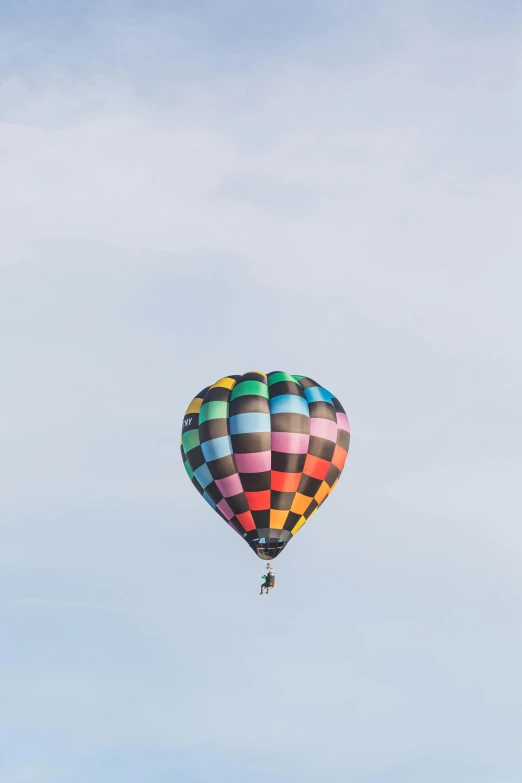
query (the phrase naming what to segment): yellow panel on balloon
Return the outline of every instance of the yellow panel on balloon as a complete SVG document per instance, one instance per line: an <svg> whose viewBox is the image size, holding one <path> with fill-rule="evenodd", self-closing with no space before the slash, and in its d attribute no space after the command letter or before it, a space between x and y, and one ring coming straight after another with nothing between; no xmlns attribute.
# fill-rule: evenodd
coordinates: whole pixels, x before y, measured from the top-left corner
<svg viewBox="0 0 522 783"><path fill-rule="evenodd" d="M295 535L307 521L303 515L296 524L292 530L292 535Z"/></svg>
<svg viewBox="0 0 522 783"><path fill-rule="evenodd" d="M236 380L230 377L224 377L210 387L211 388L226 388L231 389L236 385Z"/></svg>
<svg viewBox="0 0 522 783"><path fill-rule="evenodd" d="M203 398L194 398L187 409L184 415L199 413L203 402Z"/></svg>

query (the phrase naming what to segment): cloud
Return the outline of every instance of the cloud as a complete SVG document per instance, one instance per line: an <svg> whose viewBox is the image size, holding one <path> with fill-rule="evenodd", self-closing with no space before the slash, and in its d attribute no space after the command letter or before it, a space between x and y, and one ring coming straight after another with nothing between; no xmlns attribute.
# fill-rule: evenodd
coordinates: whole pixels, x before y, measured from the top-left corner
<svg viewBox="0 0 522 783"><path fill-rule="evenodd" d="M13 260L32 238L101 239L127 251L234 255L259 278L271 275L309 300L315 271L322 263L339 285L324 284L321 297L333 307L340 299L365 317L411 330L436 347L452 345L455 351L498 353L506 359L516 304L511 292L521 285L516 263L518 179L511 176L518 135L516 117L511 113L519 88L511 74L517 62L516 33L495 28L485 40L453 38L426 24L415 37L407 26L398 41L387 42L381 55L368 63L321 63L319 55L310 60L305 49L274 67L261 60L245 73L202 75L187 90L160 102L133 92L127 79L74 83L72 76L56 78L31 95L15 84L11 121L1 127L4 150L2 205L10 227L5 238ZM476 83L480 85L480 101L466 100ZM339 47L347 25L334 34ZM325 50L331 33L322 33ZM25 127L25 106L32 112Z"/></svg>

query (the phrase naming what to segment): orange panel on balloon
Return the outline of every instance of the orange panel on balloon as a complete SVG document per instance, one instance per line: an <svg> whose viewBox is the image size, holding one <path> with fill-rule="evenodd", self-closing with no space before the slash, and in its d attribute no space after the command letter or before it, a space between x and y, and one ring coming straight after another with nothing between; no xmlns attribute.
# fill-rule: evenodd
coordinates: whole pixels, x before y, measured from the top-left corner
<svg viewBox="0 0 522 783"><path fill-rule="evenodd" d="M269 525L271 529L282 529L288 517L289 511L285 510L278 510L270 509L270 520Z"/></svg>
<svg viewBox="0 0 522 783"><path fill-rule="evenodd" d="M330 491L329 485L324 481L316 494L314 498L318 504L322 503L328 495Z"/></svg>
<svg viewBox="0 0 522 783"><path fill-rule="evenodd" d="M312 501L312 498L304 495L298 492L295 496L290 510L295 513L303 515Z"/></svg>

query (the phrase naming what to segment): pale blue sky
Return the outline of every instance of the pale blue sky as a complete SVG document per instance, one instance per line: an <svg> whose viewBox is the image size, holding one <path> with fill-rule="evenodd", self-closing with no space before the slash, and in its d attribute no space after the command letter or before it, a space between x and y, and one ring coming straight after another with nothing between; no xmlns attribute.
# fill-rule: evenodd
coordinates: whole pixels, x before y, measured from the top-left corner
<svg viewBox="0 0 522 783"><path fill-rule="evenodd" d="M521 783L522 655L521 412L522 91L521 10L516 3L326 2L318 3L24 3L0 11L0 355L2 364L0 444L0 783L262 783L420 783ZM334 495L277 561L278 588L266 599L257 595L263 565L202 501L185 476L178 450L181 417L192 396L223 373L279 369L311 375L339 395L351 419L352 443L346 470Z"/></svg>

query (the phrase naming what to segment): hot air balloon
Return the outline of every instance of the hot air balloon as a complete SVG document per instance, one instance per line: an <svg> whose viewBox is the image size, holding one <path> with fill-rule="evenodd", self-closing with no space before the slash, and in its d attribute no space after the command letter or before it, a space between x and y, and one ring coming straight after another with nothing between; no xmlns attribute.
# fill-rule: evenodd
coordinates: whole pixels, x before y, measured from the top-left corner
<svg viewBox="0 0 522 783"><path fill-rule="evenodd" d="M188 406L182 423L181 454L187 474L198 491L215 511L241 536L262 560L271 560L278 556L292 538L326 499L337 484L348 454L350 433L347 415L336 397L309 377L276 371L268 373L254 371L241 375L225 376L199 393Z"/></svg>

